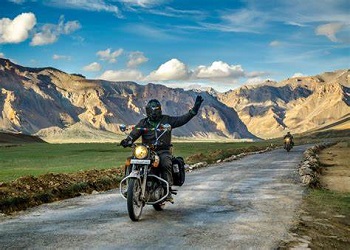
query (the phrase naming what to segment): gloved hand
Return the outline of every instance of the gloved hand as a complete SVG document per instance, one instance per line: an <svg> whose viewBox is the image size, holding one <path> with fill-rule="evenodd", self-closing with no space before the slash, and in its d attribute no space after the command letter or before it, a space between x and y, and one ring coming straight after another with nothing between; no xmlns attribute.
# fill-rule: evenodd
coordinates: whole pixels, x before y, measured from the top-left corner
<svg viewBox="0 0 350 250"><path fill-rule="evenodd" d="M120 145L124 147L125 148L132 145L132 141L131 140L127 138L128 139L123 139L120 143Z"/></svg>
<svg viewBox="0 0 350 250"><path fill-rule="evenodd" d="M198 95L196 98L194 106L192 109L192 112L196 115L198 112L201 105L204 100L202 96Z"/></svg>

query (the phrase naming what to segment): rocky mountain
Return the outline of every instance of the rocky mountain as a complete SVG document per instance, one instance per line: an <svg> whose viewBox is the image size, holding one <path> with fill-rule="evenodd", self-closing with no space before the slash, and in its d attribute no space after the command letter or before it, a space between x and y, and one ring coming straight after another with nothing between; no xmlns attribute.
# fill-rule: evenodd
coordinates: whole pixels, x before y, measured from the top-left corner
<svg viewBox="0 0 350 250"><path fill-rule="evenodd" d="M278 83L274 82L268 81L259 85L249 86L244 86L238 89L217 95L217 98L228 106L236 110L240 118L246 125L249 131L261 138L268 138L277 137L282 135L289 131L293 133L298 133L307 131L332 124L350 115L350 70L340 70L333 72L329 72L314 76L308 77L297 77L288 79ZM350 122L343 123L343 128L350 129Z"/></svg>
<svg viewBox="0 0 350 250"><path fill-rule="evenodd" d="M53 68L30 68L17 65L6 59L0 59L0 131L20 132L26 134L35 134L47 137L54 135L59 136L70 130L69 135L83 131L105 131L120 134L117 124L134 124L146 115L144 108L148 100L155 98L161 101L163 109L163 113L175 116L184 114L192 107L197 93L193 91L185 91L181 89L173 89L160 85L151 84L145 85L139 85L133 82L111 82L99 80L87 80L82 75L69 74ZM193 136L207 138L256 138L248 130L244 123L240 120L235 110L218 101L217 97L213 96L206 92L200 92L205 100L199 114L183 127L174 130L174 136L186 137Z"/></svg>

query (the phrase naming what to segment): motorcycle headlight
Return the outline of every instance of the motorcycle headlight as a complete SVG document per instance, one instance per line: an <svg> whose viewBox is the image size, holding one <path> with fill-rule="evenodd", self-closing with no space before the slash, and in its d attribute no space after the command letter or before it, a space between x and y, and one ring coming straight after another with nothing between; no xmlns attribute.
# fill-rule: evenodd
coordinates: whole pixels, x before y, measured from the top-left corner
<svg viewBox="0 0 350 250"><path fill-rule="evenodd" d="M135 147L134 154L137 159L141 159L145 158L148 155L148 151L147 147L142 145L139 145Z"/></svg>
<svg viewBox="0 0 350 250"><path fill-rule="evenodd" d="M285 141L288 142L290 141L290 138L286 138Z"/></svg>

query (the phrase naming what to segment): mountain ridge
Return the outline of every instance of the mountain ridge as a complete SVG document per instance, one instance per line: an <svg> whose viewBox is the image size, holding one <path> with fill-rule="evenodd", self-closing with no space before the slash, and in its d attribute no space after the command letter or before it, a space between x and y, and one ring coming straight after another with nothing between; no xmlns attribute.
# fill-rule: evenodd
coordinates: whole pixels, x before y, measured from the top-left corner
<svg viewBox="0 0 350 250"><path fill-rule="evenodd" d="M145 105L149 99L155 98L160 100L165 114L176 116L184 114L193 106L195 97L198 93L194 91L186 91L182 89L172 89L162 85L150 84L142 85L132 82L111 82L100 80L89 80L76 74L72 75L50 67L36 69L19 66L8 60L0 60L0 85L1 91L0 106L2 113L0 120L0 128L5 131L11 131L32 134L43 134L41 130L50 131L50 128L66 129L78 123L99 130L120 134L118 123L134 124L145 115ZM206 92L201 92L205 100L198 115L191 120L189 124L175 130L173 135L181 137L200 137L207 138L214 137L255 139L254 135L249 132L234 110L228 107Z"/></svg>
<svg viewBox="0 0 350 250"><path fill-rule="evenodd" d="M178 137L192 137L212 139L243 139L272 138L281 136L287 132L300 133L335 123L345 116L350 113L350 69L322 73L314 76L303 76L291 78L278 82L269 80L257 85L248 85L222 93L218 92L211 88L206 91L194 90L185 90L181 88L169 88L163 85L150 83L146 85L141 85L134 82L113 82L101 80L90 80L79 74L69 74L51 67L35 68L19 66L6 59L0 59L0 107L1 111L0 124L0 130L40 135L45 137L65 135L70 136L79 129L89 134L95 129L97 137L103 131L120 135L118 124L135 124L145 116L145 106L148 100L155 98L160 100L164 113L175 116L182 115L192 107L197 94L201 94L205 100L199 114L183 127L174 130L174 135ZM350 127L346 123L343 127Z"/></svg>
<svg viewBox="0 0 350 250"><path fill-rule="evenodd" d="M287 131L291 131L294 133L300 133L333 123L350 113L350 70L340 70L333 72L327 72L315 76L295 77L279 82L268 82L268 84L263 84L251 86L244 86L238 89L226 92L218 95L218 99L230 107L234 108L241 119L252 133L259 137L266 138L282 136Z"/></svg>

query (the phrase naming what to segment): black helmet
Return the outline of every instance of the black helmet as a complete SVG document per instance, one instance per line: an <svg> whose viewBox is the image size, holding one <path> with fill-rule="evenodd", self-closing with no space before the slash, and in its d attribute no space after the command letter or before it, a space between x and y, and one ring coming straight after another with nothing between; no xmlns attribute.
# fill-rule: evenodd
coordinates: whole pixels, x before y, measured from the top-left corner
<svg viewBox="0 0 350 250"><path fill-rule="evenodd" d="M159 121L161 118L162 114L161 105L159 101L155 99L153 99L149 101L146 106L146 113L148 118L152 121Z"/></svg>

